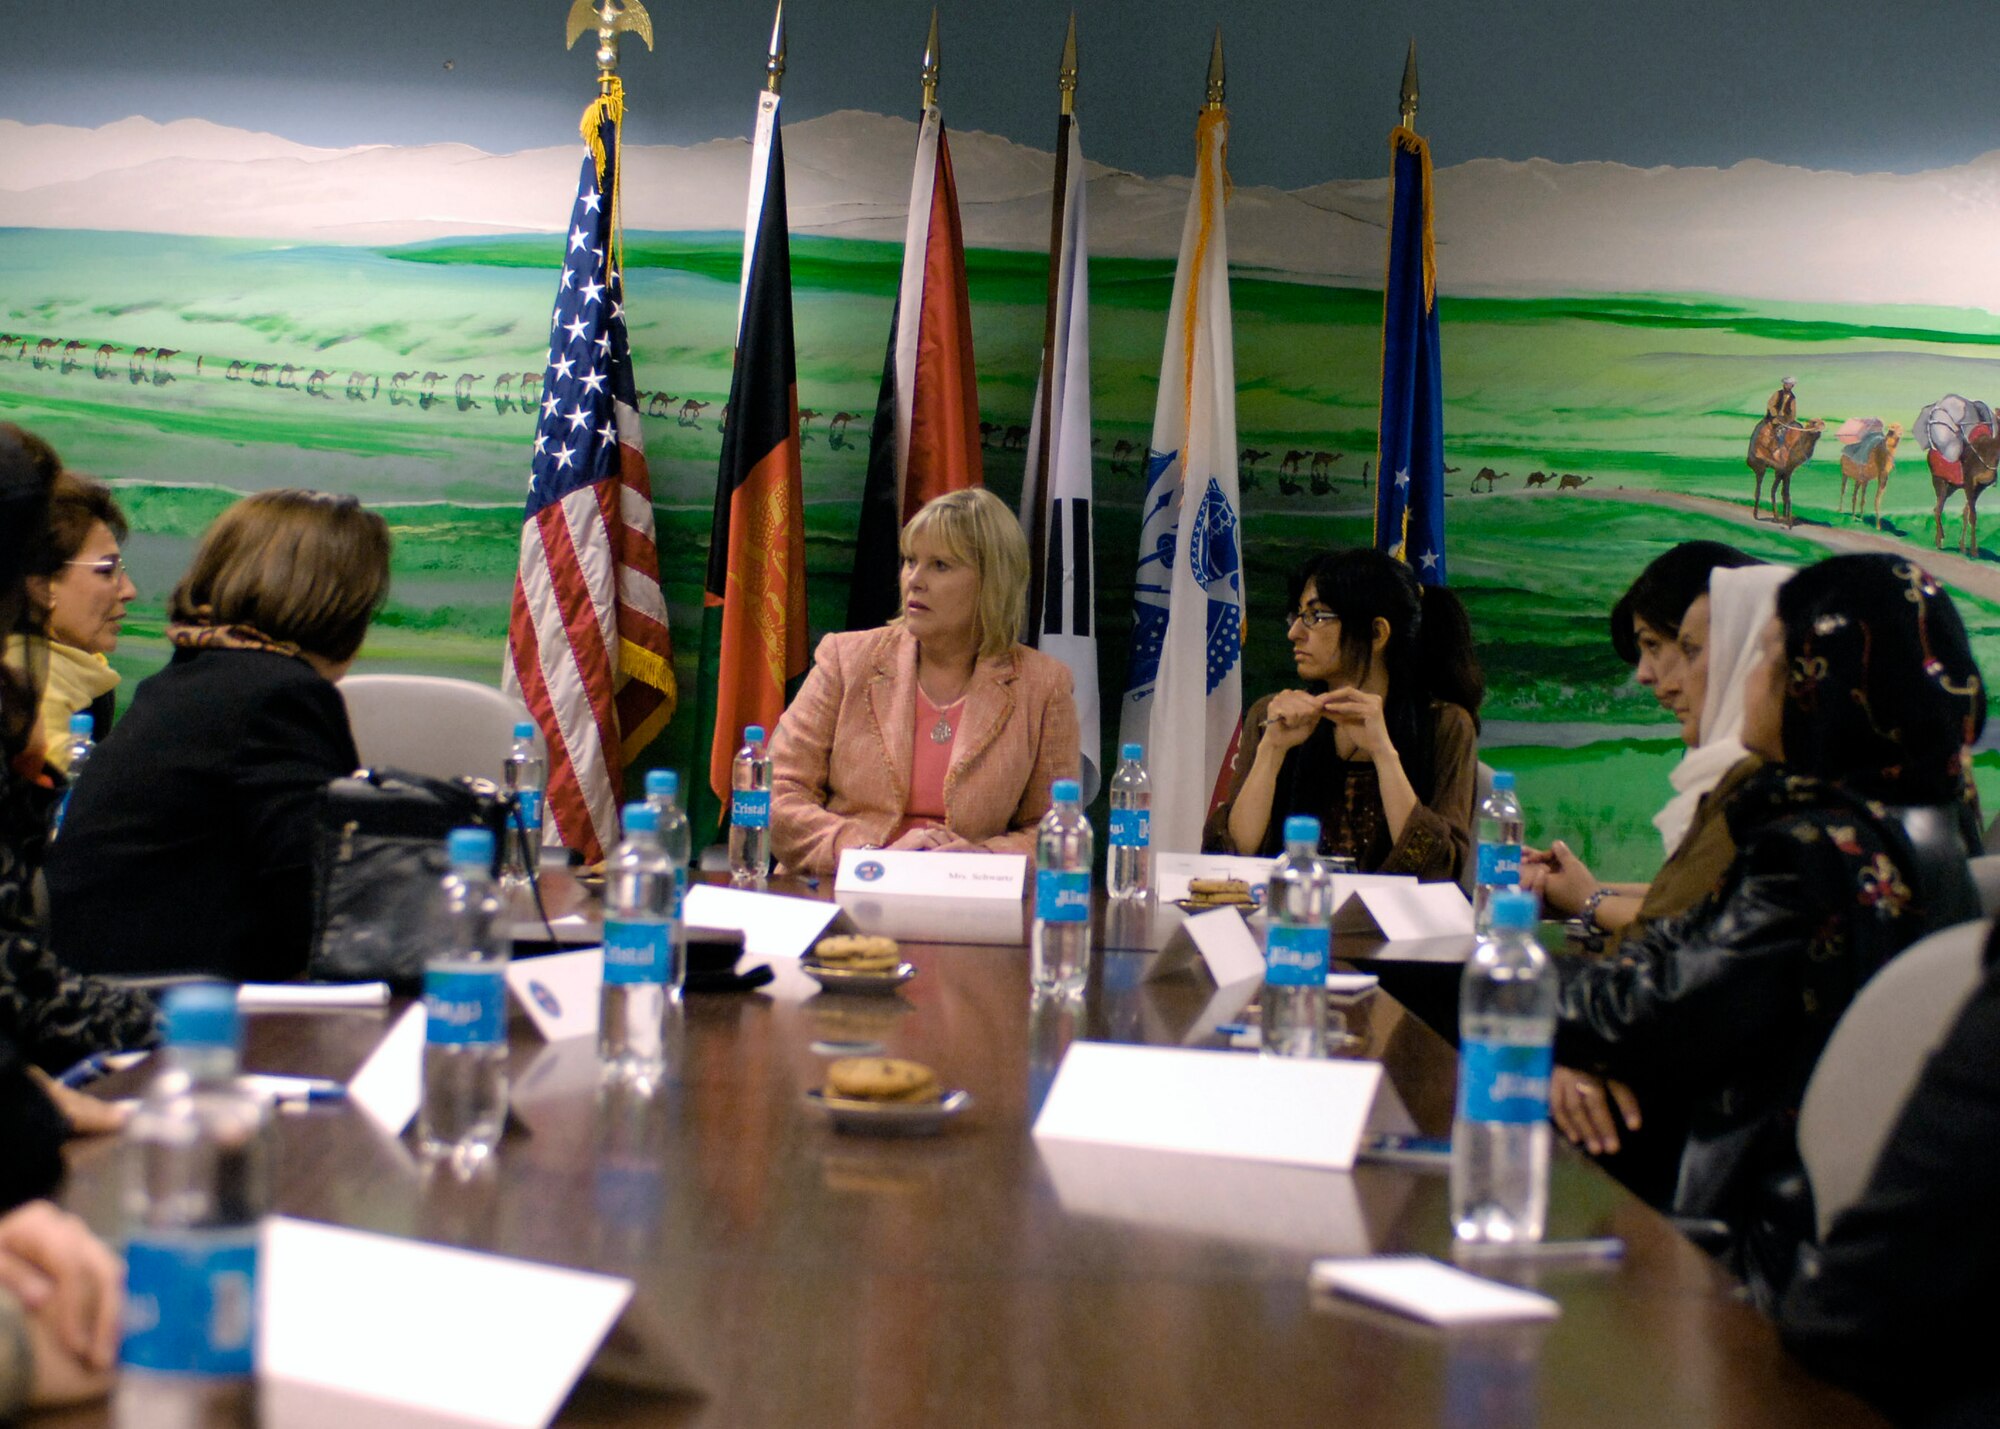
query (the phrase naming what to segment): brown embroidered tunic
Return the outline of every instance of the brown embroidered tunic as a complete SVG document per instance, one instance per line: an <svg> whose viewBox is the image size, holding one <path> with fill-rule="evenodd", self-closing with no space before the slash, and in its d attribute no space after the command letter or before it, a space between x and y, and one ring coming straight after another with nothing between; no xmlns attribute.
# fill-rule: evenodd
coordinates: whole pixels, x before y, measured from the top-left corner
<svg viewBox="0 0 2000 1429"><path fill-rule="evenodd" d="M1432 703L1435 775L1432 796L1412 810L1399 839L1391 839L1374 763L1368 759L1342 760L1333 752L1334 726L1326 720L1303 744L1289 752L1281 768L1263 849L1236 849L1228 831L1229 814L1253 764L1272 696L1265 696L1248 710L1226 800L1211 816L1204 831L1203 850L1268 855L1281 850L1283 819L1298 813L1322 820L1322 852L1352 856L1359 871L1414 875L1426 881L1455 881L1470 854L1477 757L1476 737L1471 716L1459 705ZM1302 766L1309 762L1331 772L1320 779L1301 779ZM1317 760L1302 758L1318 741Z"/></svg>

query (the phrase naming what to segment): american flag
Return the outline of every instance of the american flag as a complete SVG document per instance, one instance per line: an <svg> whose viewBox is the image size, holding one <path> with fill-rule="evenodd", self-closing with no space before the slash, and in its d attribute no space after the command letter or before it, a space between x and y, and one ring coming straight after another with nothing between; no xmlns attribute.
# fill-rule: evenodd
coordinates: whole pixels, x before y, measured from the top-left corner
<svg viewBox="0 0 2000 1429"><path fill-rule="evenodd" d="M598 127L602 155L586 155L565 244L563 267L552 317L548 363L535 435L518 577L512 604L506 686L524 699L545 739L550 760L546 804L554 838L595 862L618 841L618 804L625 768L671 719L676 699L668 618L660 586L653 510L624 315L615 223L618 147L615 117L603 116Z"/></svg>

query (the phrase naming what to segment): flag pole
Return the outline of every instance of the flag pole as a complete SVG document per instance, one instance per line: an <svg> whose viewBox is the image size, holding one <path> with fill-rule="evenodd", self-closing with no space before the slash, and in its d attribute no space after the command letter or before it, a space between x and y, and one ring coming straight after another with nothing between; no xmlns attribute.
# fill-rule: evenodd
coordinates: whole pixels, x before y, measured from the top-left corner
<svg viewBox="0 0 2000 1429"><path fill-rule="evenodd" d="M1068 155L1078 77L1076 38L1076 16L1071 12L1058 76L1059 118L1055 155L1039 405L1038 438L1036 455L1037 489L1030 494L1033 517L1030 530L1031 578L1029 589L1030 617L1025 627L1029 644L1039 646L1042 621L1034 617L1045 598L1047 523L1047 500L1051 478L1050 465L1053 448L1053 376L1057 366L1057 327L1068 178Z"/></svg>
<svg viewBox="0 0 2000 1429"><path fill-rule="evenodd" d="M941 68L941 57L938 10L934 5L921 70L922 94L922 108L927 111L935 106Z"/></svg>
<svg viewBox="0 0 2000 1429"><path fill-rule="evenodd" d="M1416 43L1413 37L1409 43L1399 99L1400 126L1413 132L1419 101Z"/></svg>
<svg viewBox="0 0 2000 1429"><path fill-rule="evenodd" d="M595 30L599 45L595 56L599 69L600 95L609 95L617 83L618 38L619 32L629 32L641 39L649 50L655 48L651 18L641 0L603 0L595 5L589 0L574 0L567 18L565 48L572 48L585 33Z"/></svg>
<svg viewBox="0 0 2000 1429"><path fill-rule="evenodd" d="M779 95L787 60L787 38L784 20L783 0L778 0L767 58L766 90L770 93Z"/></svg>
<svg viewBox="0 0 2000 1429"><path fill-rule="evenodd" d="M1222 29L1219 23L1215 31L1207 79L1205 110L1216 111L1225 109L1226 74L1222 33Z"/></svg>

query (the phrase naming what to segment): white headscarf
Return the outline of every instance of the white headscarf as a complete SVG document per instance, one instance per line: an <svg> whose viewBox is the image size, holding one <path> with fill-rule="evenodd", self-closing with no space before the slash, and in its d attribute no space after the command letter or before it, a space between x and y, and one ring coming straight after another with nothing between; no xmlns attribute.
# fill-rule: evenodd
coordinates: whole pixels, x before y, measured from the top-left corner
<svg viewBox="0 0 2000 1429"><path fill-rule="evenodd" d="M1670 776L1676 793L1653 819L1669 856L1676 850L1689 829L1700 798L1749 753L1741 741L1746 680L1757 663L1759 638L1774 615L1778 590L1794 572L1787 566L1763 564L1732 568L1717 568L1711 573L1708 592L1710 603L1706 692L1700 716L1698 743L1689 749Z"/></svg>

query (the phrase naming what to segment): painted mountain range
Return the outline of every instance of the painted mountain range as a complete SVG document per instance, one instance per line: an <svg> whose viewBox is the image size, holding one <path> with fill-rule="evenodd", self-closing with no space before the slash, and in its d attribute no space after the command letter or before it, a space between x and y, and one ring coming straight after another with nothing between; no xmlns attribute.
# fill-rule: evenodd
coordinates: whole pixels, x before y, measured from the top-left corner
<svg viewBox="0 0 2000 1429"><path fill-rule="evenodd" d="M1991 231L2000 216L2000 150L1960 166L1910 174L1817 171L1750 160L1725 169L1487 160L1440 167L1436 175L1440 280L1448 292L1473 293L1684 292L1784 301L1906 304L2000 312L2000 268L1990 263ZM457 236L558 231L565 221L580 149L574 143L499 155L456 144L325 149L188 118L164 124L136 117L94 129L0 121L0 225L381 245ZM798 232L875 239L901 238L916 126L903 118L845 110L786 128L792 222ZM1315 280L1376 285L1383 265L1384 180L1334 181L1295 191L1241 185L1231 196L1229 244L1235 263ZM685 147L633 146L625 150L627 226L637 231L728 231L741 225L748 143L731 137ZM951 136L969 244L1034 250L1046 242L1050 154L991 134L967 130ZM1105 255L1171 257L1179 239L1188 181L1090 166L1092 251Z"/></svg>

